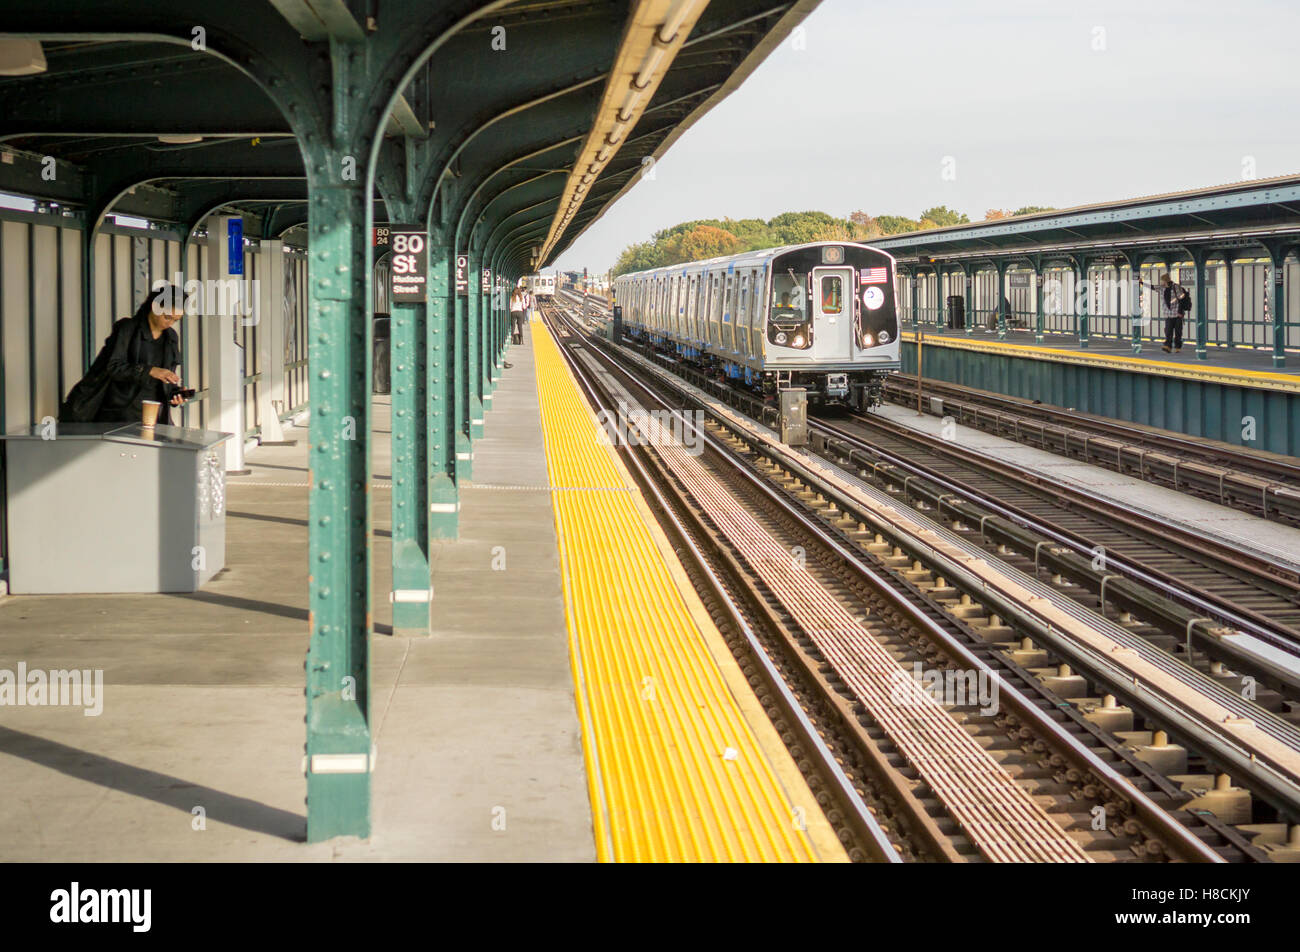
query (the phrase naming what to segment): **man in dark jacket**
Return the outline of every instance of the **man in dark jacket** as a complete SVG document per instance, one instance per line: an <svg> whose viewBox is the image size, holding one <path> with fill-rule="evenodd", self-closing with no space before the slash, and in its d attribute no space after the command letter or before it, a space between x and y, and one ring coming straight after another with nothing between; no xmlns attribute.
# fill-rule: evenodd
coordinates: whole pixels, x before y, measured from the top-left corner
<svg viewBox="0 0 1300 952"><path fill-rule="evenodd" d="M1166 322L1165 339L1161 349L1167 353L1180 351L1183 344L1183 323L1186 315L1191 309L1191 295L1186 289L1174 282L1168 272L1161 275L1160 285L1152 285L1139 282L1154 291L1160 292L1161 310Z"/></svg>
<svg viewBox="0 0 1300 952"><path fill-rule="evenodd" d="M182 405L181 380L174 370L180 363L179 340L173 326L183 315L183 301L172 287L164 286L150 293L133 317L117 320L100 352L84 377L72 389L60 409L59 418L61 422L132 422L141 420L142 401L151 400L161 403L157 423L170 424L170 407Z"/></svg>

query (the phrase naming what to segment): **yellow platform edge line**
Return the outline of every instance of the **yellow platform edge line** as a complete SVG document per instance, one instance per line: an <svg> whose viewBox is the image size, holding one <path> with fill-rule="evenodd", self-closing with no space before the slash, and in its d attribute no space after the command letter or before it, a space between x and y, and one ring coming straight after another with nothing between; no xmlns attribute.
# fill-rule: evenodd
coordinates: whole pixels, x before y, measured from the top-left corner
<svg viewBox="0 0 1300 952"><path fill-rule="evenodd" d="M667 543L614 450L598 440L598 425L545 326L532 324L538 394L551 484L575 490L552 492L565 595L566 615L598 857L601 861L846 860L844 850L701 604L690 605L684 569L665 550ZM721 756L727 746L735 750L734 760Z"/></svg>
<svg viewBox="0 0 1300 952"><path fill-rule="evenodd" d="M937 335L925 337L925 346L945 346L956 349L1023 352L1038 355L1062 362L1093 363L1118 367L1131 366L1154 370L1162 375L1183 377L1191 379L1220 379L1228 383L1234 382L1234 378L1246 378L1275 384L1265 389L1290 390L1300 391L1300 377L1290 374L1265 371L1184 364L1131 356L1096 354L1045 346L1011 343L1004 341L976 340ZM916 342L915 332L907 331L902 334L903 341Z"/></svg>

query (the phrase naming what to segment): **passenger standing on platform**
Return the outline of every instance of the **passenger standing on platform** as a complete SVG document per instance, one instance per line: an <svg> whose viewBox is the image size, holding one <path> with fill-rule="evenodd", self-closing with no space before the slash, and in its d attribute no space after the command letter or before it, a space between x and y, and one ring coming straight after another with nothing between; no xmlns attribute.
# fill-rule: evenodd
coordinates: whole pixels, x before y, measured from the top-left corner
<svg viewBox="0 0 1300 952"><path fill-rule="evenodd" d="M524 317L527 306L527 296L521 281L514 290L510 299L509 306L512 334L512 344L522 344L523 338Z"/></svg>
<svg viewBox="0 0 1300 952"><path fill-rule="evenodd" d="M141 420L142 402L150 400L160 403L157 423L170 424L169 408L185 402L180 378L175 371L180 363L179 338L173 326L184 314L183 298L173 285L164 285L149 294L133 316L116 322L100 352L83 378L70 390L58 413L61 422L132 422Z"/></svg>
<svg viewBox="0 0 1300 952"><path fill-rule="evenodd" d="M1180 351L1183 343L1183 323L1185 316L1191 309L1191 299L1188 291L1173 281L1168 272L1161 275L1160 285L1144 285L1154 291L1160 292L1162 315L1165 320L1165 340L1161 349L1167 353Z"/></svg>

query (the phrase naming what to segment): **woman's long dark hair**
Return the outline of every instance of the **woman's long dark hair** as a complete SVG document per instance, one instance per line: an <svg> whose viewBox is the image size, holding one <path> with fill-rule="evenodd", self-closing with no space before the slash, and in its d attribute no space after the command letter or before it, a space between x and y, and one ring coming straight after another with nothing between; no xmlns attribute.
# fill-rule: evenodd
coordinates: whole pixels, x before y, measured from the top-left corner
<svg viewBox="0 0 1300 952"><path fill-rule="evenodd" d="M183 301L176 287L169 282L151 291L134 314L134 319L138 321L147 319L150 312L155 306L155 302L162 302L156 305L159 312L183 305Z"/></svg>

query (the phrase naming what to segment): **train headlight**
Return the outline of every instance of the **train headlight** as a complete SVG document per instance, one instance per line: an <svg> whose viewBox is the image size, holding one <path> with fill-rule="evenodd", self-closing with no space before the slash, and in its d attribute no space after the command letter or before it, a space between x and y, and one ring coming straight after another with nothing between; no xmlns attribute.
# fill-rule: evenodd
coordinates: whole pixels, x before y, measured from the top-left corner
<svg viewBox="0 0 1300 952"><path fill-rule="evenodd" d="M868 333L864 335L863 343L865 347L871 347L875 345L875 340L872 334Z"/></svg>
<svg viewBox="0 0 1300 952"><path fill-rule="evenodd" d="M801 334L795 336L793 343L794 347L800 347L804 346L805 341L804 336Z"/></svg>
<svg viewBox="0 0 1300 952"><path fill-rule="evenodd" d="M887 330L882 330L879 334L879 341L882 345L888 343L891 338L891 336Z"/></svg>
<svg viewBox="0 0 1300 952"><path fill-rule="evenodd" d="M787 340L787 335L783 332L778 332L775 336L775 342L778 344L785 344Z"/></svg>

